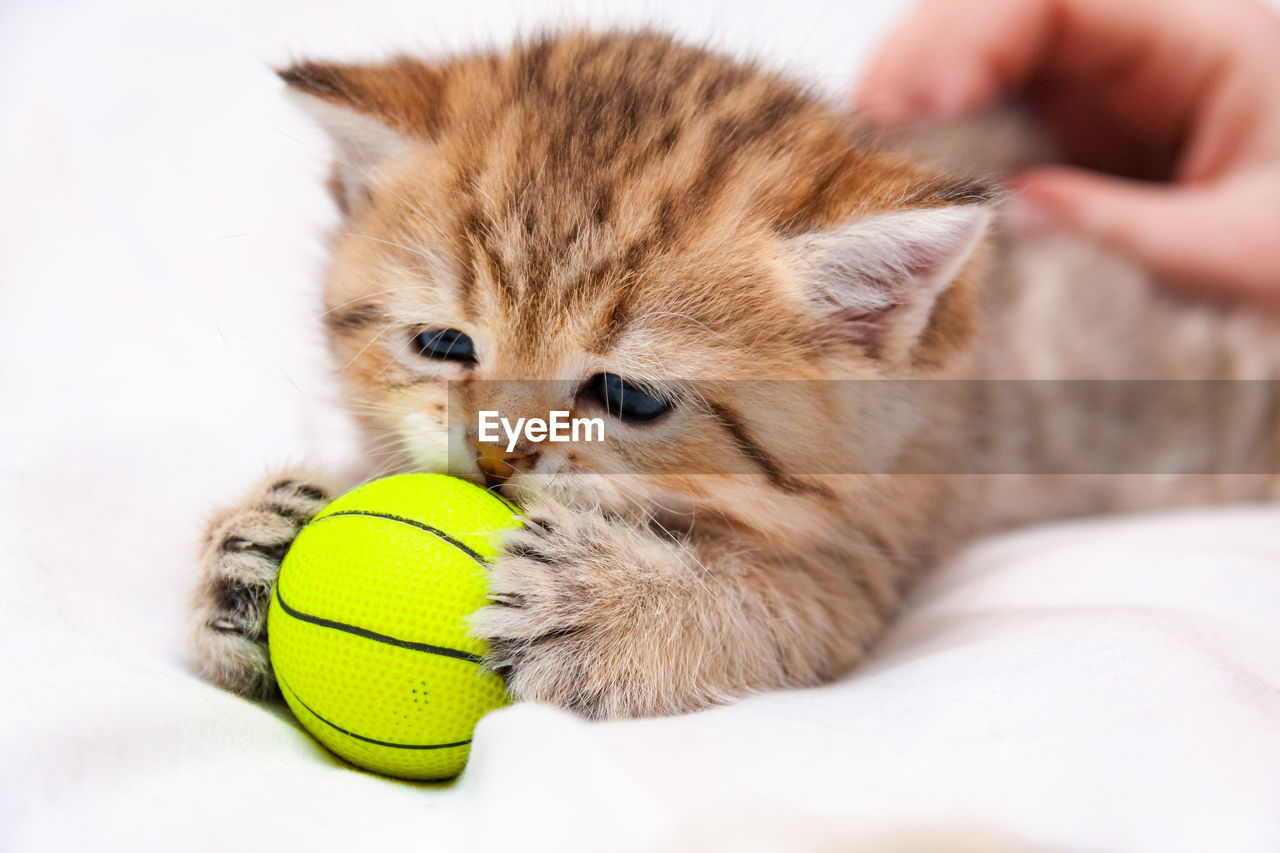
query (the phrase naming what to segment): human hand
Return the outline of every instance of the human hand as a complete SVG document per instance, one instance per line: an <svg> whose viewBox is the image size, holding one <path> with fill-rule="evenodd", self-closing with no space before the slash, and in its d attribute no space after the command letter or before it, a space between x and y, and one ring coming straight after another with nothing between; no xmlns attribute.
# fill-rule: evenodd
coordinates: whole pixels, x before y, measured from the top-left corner
<svg viewBox="0 0 1280 853"><path fill-rule="evenodd" d="M1085 233L1131 255L1174 285L1280 308L1280 15L1254 0L925 0L886 44L867 71L856 104L870 121L885 126L960 117L1006 98L1019 98L1060 146L1065 163L1031 169L1014 180L1013 222L1026 228L1065 227Z"/></svg>

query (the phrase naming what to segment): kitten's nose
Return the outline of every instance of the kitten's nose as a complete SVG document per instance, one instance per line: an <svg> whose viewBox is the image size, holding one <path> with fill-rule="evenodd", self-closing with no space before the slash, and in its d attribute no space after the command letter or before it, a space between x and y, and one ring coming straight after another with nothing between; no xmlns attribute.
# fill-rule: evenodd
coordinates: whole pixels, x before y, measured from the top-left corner
<svg viewBox="0 0 1280 853"><path fill-rule="evenodd" d="M528 471L535 465L539 457L539 452L518 446L510 452L500 445L484 442L478 442L477 447L478 451L477 464L484 476L488 487L504 482L518 471Z"/></svg>

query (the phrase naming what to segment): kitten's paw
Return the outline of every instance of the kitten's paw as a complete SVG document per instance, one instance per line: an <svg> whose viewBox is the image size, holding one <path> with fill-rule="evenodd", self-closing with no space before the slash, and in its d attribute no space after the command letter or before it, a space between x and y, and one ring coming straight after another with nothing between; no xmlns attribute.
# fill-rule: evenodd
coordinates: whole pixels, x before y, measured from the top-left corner
<svg viewBox="0 0 1280 853"><path fill-rule="evenodd" d="M299 530L337 494L327 479L296 471L287 471L265 481L241 505L221 511L209 521L201 550L201 577L192 601L195 651L203 674L222 687L247 696L268 696L276 689L267 651L266 618L271 591L283 557Z"/></svg>
<svg viewBox="0 0 1280 853"><path fill-rule="evenodd" d="M474 633L489 642L488 665L505 677L509 690L518 698L561 706L591 718L629 717L668 713L705 705L706 701L666 682L663 676L664 643L678 642L679 626L666 623L679 617L680 606L667 600L679 590L670 583L671 544L656 541L650 534L592 513L579 513L545 501L529 509L529 527L509 535L490 573L490 604L471 617Z"/></svg>

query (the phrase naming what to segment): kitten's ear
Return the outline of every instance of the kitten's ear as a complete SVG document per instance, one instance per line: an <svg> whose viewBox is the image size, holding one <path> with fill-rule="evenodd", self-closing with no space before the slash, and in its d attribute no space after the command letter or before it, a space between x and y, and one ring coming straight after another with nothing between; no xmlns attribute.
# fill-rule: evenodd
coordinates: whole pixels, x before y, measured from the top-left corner
<svg viewBox="0 0 1280 853"><path fill-rule="evenodd" d="M289 86L296 102L322 126L335 143L336 155L331 188L342 211L351 212L368 197L373 176L381 165L408 150L413 138L430 138L438 129L443 87L442 75L437 69L415 60L400 59L384 65L347 65L304 62L276 72Z"/></svg>
<svg viewBox="0 0 1280 853"><path fill-rule="evenodd" d="M967 203L878 214L845 225L789 238L786 242L792 268L798 272L807 301L820 316L822 324L836 336L863 347L871 356L893 362L910 360L950 288L981 243L992 215L987 204Z"/></svg>

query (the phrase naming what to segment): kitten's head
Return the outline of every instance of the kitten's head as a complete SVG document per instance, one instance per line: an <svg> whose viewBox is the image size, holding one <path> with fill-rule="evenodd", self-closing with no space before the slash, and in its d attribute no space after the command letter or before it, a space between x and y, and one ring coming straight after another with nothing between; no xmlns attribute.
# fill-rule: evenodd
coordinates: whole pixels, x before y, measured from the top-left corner
<svg viewBox="0 0 1280 853"><path fill-rule="evenodd" d="M963 356L972 325L972 259L987 226L990 195L984 187L943 179L855 145L848 121L793 83L736 61L650 33L594 36L575 33L526 42L505 53L471 55L431 64L404 58L381 65L299 64L281 74L334 138L338 157L330 184L345 219L334 239L326 302L329 339L354 410L381 448L394 447L394 464L502 481L516 499L544 489L568 503L691 509L733 506L758 514L759 502L726 494L725 477L692 476L689 472L748 472L782 495L801 498L813 489L789 470L813 471L832 431L857 427L808 383L764 384L748 380L936 375ZM479 409L516 419L558 409L607 421L602 442L501 447L476 440Z"/></svg>

